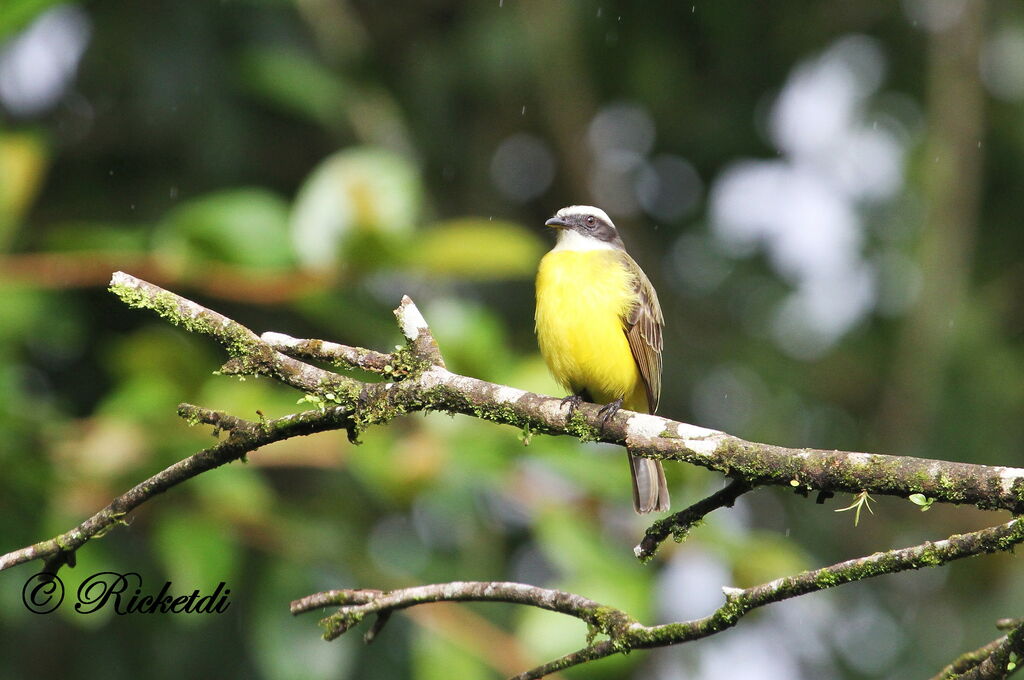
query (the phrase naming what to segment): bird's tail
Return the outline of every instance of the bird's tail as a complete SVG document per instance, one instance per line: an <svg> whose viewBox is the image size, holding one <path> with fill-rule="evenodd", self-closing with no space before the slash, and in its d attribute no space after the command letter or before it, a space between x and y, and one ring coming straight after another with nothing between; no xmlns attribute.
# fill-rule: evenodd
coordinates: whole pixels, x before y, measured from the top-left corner
<svg viewBox="0 0 1024 680"><path fill-rule="evenodd" d="M634 510L639 514L667 511L670 506L670 502L665 475L661 461L638 456L634 456L627 451L631 472Z"/></svg>

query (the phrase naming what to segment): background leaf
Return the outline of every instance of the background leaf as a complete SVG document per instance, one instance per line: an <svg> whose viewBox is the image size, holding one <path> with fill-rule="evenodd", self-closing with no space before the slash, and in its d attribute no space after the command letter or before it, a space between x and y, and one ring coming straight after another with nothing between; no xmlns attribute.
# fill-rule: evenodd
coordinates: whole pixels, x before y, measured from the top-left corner
<svg viewBox="0 0 1024 680"><path fill-rule="evenodd" d="M429 273L475 280L532 277L544 249L543 243L538 236L516 223L475 218L465 218L443 222L425 230L416 248L413 266Z"/></svg>

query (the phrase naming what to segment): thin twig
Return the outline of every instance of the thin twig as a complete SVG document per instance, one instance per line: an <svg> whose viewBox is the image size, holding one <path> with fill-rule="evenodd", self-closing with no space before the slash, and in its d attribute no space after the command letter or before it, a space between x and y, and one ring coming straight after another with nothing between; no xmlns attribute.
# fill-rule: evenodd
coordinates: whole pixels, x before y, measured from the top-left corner
<svg viewBox="0 0 1024 680"><path fill-rule="evenodd" d="M221 431L252 431L257 427L255 423L229 414L224 412L184 403L178 405L178 416L193 424L209 424L215 427L214 433L217 434Z"/></svg>
<svg viewBox="0 0 1024 680"><path fill-rule="evenodd" d="M311 410L258 424L248 423L243 427L241 419L235 419L235 427L228 438L168 467L120 495L107 506L74 528L54 538L0 556L0 571L37 559L47 560L47 564L59 566L70 559L74 552L92 538L98 537L117 524L123 524L128 513L153 497L183 482L209 470L239 459L264 445L292 437L344 427L350 417L343 407L336 407L325 411ZM183 404L180 409L187 417L193 407ZM51 561L56 555L58 562Z"/></svg>
<svg viewBox="0 0 1024 680"><path fill-rule="evenodd" d="M605 606L576 594L519 583L469 581L419 586L389 591L363 590L337 590L314 594L291 603L291 613L298 614L332 605L340 605L339 611L320 622L325 628L324 638L328 640L334 639L353 627L368 615L388 613L425 603L465 601L486 601L529 605L579 618L607 634L615 636L630 628L641 627L635 620L619 610Z"/></svg>
<svg viewBox="0 0 1024 680"><path fill-rule="evenodd" d="M640 544L635 547L634 553L640 560L645 561L654 555L661 543L671 535L678 541L684 540L689 530L711 512L722 507L732 507L738 497L751 490L752 486L744 480L736 479L723 489L664 519L657 521L648 529Z"/></svg>
<svg viewBox="0 0 1024 680"><path fill-rule="evenodd" d="M298 359L327 361L335 365L360 368L378 373L386 373L386 367L392 364L392 355L321 340L305 339L297 339L284 334L273 332L264 332L260 338L278 351Z"/></svg>

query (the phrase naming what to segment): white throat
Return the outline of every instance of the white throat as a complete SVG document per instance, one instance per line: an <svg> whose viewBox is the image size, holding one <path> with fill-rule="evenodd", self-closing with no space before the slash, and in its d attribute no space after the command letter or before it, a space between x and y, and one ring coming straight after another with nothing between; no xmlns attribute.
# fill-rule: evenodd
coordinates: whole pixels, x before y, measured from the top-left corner
<svg viewBox="0 0 1024 680"><path fill-rule="evenodd" d="M600 250L610 250L614 249L610 243L594 238L582 235L578 231L571 229L560 229L558 235L556 244L551 252L565 251L582 252Z"/></svg>

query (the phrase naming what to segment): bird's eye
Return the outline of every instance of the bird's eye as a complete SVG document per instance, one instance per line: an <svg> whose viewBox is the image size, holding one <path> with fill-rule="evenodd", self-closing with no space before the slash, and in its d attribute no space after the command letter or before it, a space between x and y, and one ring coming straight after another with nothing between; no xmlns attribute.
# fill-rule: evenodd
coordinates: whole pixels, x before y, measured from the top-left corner
<svg viewBox="0 0 1024 680"><path fill-rule="evenodd" d="M595 217L591 216L587 216L585 221L588 227L593 227L596 225L596 221Z"/></svg>

